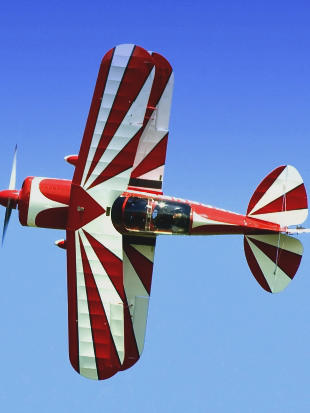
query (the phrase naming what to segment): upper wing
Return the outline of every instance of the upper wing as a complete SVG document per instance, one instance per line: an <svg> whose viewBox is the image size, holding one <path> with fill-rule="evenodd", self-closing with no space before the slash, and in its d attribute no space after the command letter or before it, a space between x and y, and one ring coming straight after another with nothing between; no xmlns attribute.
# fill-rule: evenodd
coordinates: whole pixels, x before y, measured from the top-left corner
<svg viewBox="0 0 310 413"><path fill-rule="evenodd" d="M127 364L129 356L135 352L128 347L136 342L124 288L123 265L123 247L122 236L113 226L110 213L114 200L127 188L142 128L155 70L152 57L141 47L130 45L120 45L108 52L102 61L72 183L67 232L68 298L69 326L69 349L71 364L81 374L92 379L102 379L110 377Z"/></svg>
<svg viewBox="0 0 310 413"><path fill-rule="evenodd" d="M153 59L146 50L134 45L120 45L108 52L104 57L101 64L86 126L73 179L73 183L89 189L95 187L113 177L131 169L142 130L144 117L154 77L155 68ZM119 177L119 181L124 181L124 175Z"/></svg>
<svg viewBox="0 0 310 413"><path fill-rule="evenodd" d="M129 189L132 189L162 193L162 185L168 138L168 133L170 113L174 79L172 69L169 63L164 57L157 53L152 53L152 57L155 63L156 70L153 84L144 120L143 131L139 143L129 184Z"/></svg>

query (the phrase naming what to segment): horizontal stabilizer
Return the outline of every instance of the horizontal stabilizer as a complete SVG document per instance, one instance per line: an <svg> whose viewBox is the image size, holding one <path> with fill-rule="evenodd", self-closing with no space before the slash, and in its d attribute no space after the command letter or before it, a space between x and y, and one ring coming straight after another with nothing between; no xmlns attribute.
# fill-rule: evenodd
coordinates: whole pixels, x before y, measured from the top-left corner
<svg viewBox="0 0 310 413"><path fill-rule="evenodd" d="M293 237L281 234L270 234L266 235L253 235L244 237L244 246L246 258L249 266L254 276L258 282L266 291L274 293L282 291L294 277L297 271L301 261L303 250L301 242Z"/></svg>

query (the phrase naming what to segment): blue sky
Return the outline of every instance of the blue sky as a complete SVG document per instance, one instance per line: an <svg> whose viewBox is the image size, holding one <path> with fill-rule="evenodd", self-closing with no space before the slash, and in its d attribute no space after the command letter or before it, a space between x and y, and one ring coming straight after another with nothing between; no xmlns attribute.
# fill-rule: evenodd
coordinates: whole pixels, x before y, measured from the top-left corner
<svg viewBox="0 0 310 413"><path fill-rule="evenodd" d="M52 1L46 2L17 0L0 6L1 82L1 108L0 112L1 160L0 187L7 188L15 143L18 143L18 187L28 175L71 178L74 170L62 160L64 156L78 151L101 58L113 46L122 43L135 43L165 55L175 70L175 84L164 188L165 193L199 201L238 212L245 212L251 195L262 178L278 165L289 163L298 168L310 192L309 137L309 112L310 98L309 77L310 7L307 1L194 1L110 1ZM299 272L287 290L277 295L269 295L258 286L245 263L242 236L212 237L163 237L158 240L145 348L141 360L131 369L103 382L89 381L77 375L70 366L67 351L66 254L52 245L54 241L64 236L61 231L27 228L21 227L14 213L1 256L0 314L1 318L0 365L0 403L4 412L78 412L103 411L111 413L203 412L310 412L310 352L310 236L301 236L305 251Z"/></svg>

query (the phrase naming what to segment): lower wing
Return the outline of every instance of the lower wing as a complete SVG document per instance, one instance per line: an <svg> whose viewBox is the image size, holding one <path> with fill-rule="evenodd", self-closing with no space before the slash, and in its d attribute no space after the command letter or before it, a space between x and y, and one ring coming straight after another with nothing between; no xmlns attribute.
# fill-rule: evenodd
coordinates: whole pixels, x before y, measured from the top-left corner
<svg viewBox="0 0 310 413"><path fill-rule="evenodd" d="M107 218L104 214L85 226L75 231L67 231L68 296L69 332L69 351L71 364L77 372L86 377L98 380L109 378L118 371L131 367L139 358L143 350L149 299L151 285L155 244L155 238L123 236L110 226ZM105 234L99 232L98 228L106 228Z"/></svg>

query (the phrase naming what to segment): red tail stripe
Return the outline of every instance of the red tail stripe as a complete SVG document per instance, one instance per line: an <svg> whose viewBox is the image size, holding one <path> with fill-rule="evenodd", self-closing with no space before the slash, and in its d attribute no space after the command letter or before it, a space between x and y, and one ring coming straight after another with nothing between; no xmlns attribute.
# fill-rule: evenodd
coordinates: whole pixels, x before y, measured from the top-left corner
<svg viewBox="0 0 310 413"><path fill-rule="evenodd" d="M245 236L244 238L244 247L246 259L248 263L250 269L253 275L262 288L271 293L272 292L259 265L258 264L256 259L246 238Z"/></svg>
<svg viewBox="0 0 310 413"><path fill-rule="evenodd" d="M308 208L307 196L304 184L302 184L288 192L284 195L280 197L263 207L254 212L252 215L271 213L275 213L283 211L288 211L304 209Z"/></svg>
<svg viewBox="0 0 310 413"><path fill-rule="evenodd" d="M286 167L287 166L280 166L274 170L268 175L266 177L258 186L255 191L250 201L247 211L247 215L250 213L255 206L265 193L276 180L281 173Z"/></svg>
<svg viewBox="0 0 310 413"><path fill-rule="evenodd" d="M94 278L92 271L89 264L81 238L79 237L85 283L87 295L87 300L93 339L94 350L96 359L98 378L100 380L108 378L114 375L120 369L121 365L105 312Z"/></svg>
<svg viewBox="0 0 310 413"><path fill-rule="evenodd" d="M299 267L302 256L293 252L282 249L263 242L253 238L250 238L251 242L255 245L267 256L276 264L276 262L278 266L289 278L293 279Z"/></svg>

